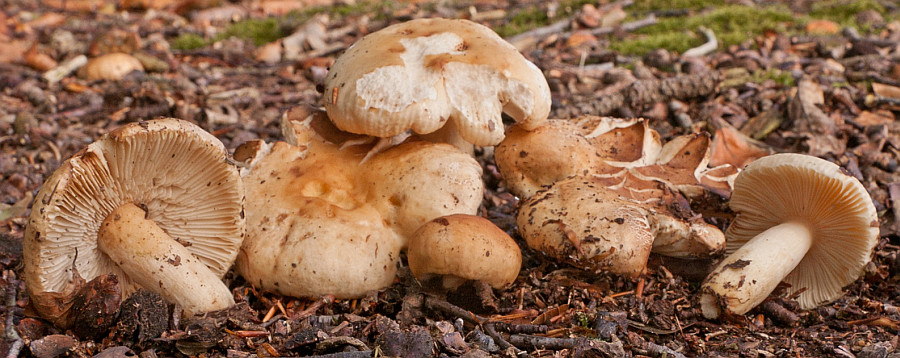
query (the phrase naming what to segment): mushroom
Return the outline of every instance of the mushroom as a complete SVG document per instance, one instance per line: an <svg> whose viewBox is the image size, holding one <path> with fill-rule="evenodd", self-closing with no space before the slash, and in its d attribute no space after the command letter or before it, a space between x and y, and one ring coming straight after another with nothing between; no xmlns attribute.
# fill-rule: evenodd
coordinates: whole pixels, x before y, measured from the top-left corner
<svg viewBox="0 0 900 358"><path fill-rule="evenodd" d="M513 239L502 230L487 219L474 215L456 214L436 218L422 225L411 237L408 252L408 262L410 270L418 280L425 281L434 278L440 278L445 289L455 289L469 279L485 282L498 290L514 282L521 268L522 259L520 249Z"/></svg>
<svg viewBox="0 0 900 358"><path fill-rule="evenodd" d="M504 126L500 117L503 111L527 129L534 128L545 120L550 111L550 90L542 72L502 38L487 27L468 20L431 18L414 20L390 26L363 37L336 60L325 80L324 105L329 117L338 128L349 132L383 137L402 136L409 131L424 135L428 138L457 145L470 152L472 145L484 146L495 145L504 138Z"/></svg>
<svg viewBox="0 0 900 358"><path fill-rule="evenodd" d="M530 247L580 268L595 271L601 270L632 277L638 276L645 268L651 249L659 248L666 253L677 253L681 256L699 256L712 251L725 240L719 230L701 220L689 223L655 211L633 201L622 199L615 193L607 189L603 179L591 176L575 176L555 183L548 188L522 201L517 217L518 230Z"/></svg>
<svg viewBox="0 0 900 358"><path fill-rule="evenodd" d="M237 169L227 163L227 153L221 142L195 125L176 119L161 119L128 124L108 133L63 163L44 183L35 200L24 239L25 275L31 297L42 314L52 315L52 297L76 280L73 270L88 280L109 272L118 276L124 296L141 287L158 293L170 302L180 304L187 314L202 313L228 307L234 303L231 293L221 279L234 260L244 235L243 192Z"/></svg>
<svg viewBox="0 0 900 358"><path fill-rule="evenodd" d="M483 190L480 167L474 159L450 145L420 141L407 142L373 156L364 164L360 164L369 149L362 146L343 147L343 143L359 140L360 136L340 131L330 123L322 111L306 107L298 107L284 114L282 126L287 142L266 143L259 141L245 143L235 152L235 159L247 163L242 172L246 185L248 232L236 264L239 273L259 288L294 296L311 297L329 294L339 298L355 298L393 283L401 251L415 229L434 217L458 213L474 214L478 208Z"/></svg>
<svg viewBox="0 0 900 358"><path fill-rule="evenodd" d="M599 186L634 205L642 206L650 216L654 227L663 228L652 230L657 237L653 245L653 251L663 255L687 258L707 257L723 251L725 243L724 237L718 229L703 222L692 211L688 201L708 191L723 195L730 192L729 181L737 170L730 166L708 168L709 135L695 134L680 136L662 145L657 132L650 128L646 120L588 116L571 120L550 120L532 131L528 131L515 125L509 128L507 136L495 149L495 158L499 169L511 192L525 198L535 195L541 190L573 176L592 176L591 184ZM599 215L613 215L613 211L604 213L594 212ZM604 206L605 210L613 210L614 206Z"/></svg>
<svg viewBox="0 0 900 358"><path fill-rule="evenodd" d="M377 155L360 166L359 180L367 195L366 201L373 204L405 239L409 237L423 224L434 218L455 213L475 214L482 201L484 188L481 165L470 156L449 144L415 141L405 143Z"/></svg>
<svg viewBox="0 0 900 358"><path fill-rule="evenodd" d="M144 72L144 67L138 59L131 55L123 53L111 53L90 59L82 70L82 76L89 81L102 80L119 80L133 71Z"/></svg>
<svg viewBox="0 0 900 358"><path fill-rule="evenodd" d="M843 294L842 287L857 279L870 258L878 237L879 227L873 202L860 182L853 177L842 172L840 167L823 159L801 154L775 154L751 162L736 178L730 204L737 216L726 232L729 254L714 270L702 285L700 301L703 315L713 319L724 314L743 314L762 302L783 281L789 284L785 294L795 294L801 308L808 309L834 300Z"/></svg>

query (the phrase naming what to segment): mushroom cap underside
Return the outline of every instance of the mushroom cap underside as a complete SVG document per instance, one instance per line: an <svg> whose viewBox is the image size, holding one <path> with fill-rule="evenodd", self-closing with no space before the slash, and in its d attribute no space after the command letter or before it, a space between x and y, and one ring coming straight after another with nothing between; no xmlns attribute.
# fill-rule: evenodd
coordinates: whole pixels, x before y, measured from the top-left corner
<svg viewBox="0 0 900 358"><path fill-rule="evenodd" d="M32 296L46 292L60 292L73 278L73 266L86 281L106 273L116 273L126 295L135 289L133 282L97 247L97 235L102 221L119 205L133 203L146 209L147 215L173 238L185 245L187 249L219 277L223 276L234 260L244 235L243 192L237 169L226 162L227 152L219 140L191 123L175 119L159 119L128 124L105 135L63 163L45 182L35 199L24 240L25 276Z"/></svg>
<svg viewBox="0 0 900 358"><path fill-rule="evenodd" d="M804 289L797 298L802 307L813 307L832 300L842 295L842 287L856 280L869 260L878 237L879 229L876 210L866 190L858 180L842 172L839 166L819 158L798 154L777 154L758 159L747 166L736 178L730 206L738 215L726 231L727 251L731 253L760 233L774 226L791 221L805 224L812 233L812 245L806 255L784 281L790 284L789 293Z"/></svg>

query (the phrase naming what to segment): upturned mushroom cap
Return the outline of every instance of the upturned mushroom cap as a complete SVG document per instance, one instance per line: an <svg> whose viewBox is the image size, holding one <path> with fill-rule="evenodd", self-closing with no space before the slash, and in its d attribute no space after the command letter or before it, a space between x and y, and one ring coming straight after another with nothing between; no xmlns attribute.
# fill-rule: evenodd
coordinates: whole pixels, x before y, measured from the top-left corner
<svg viewBox="0 0 900 358"><path fill-rule="evenodd" d="M136 277L130 277L106 254L98 247L98 236L102 223L115 210L124 205L139 205L146 213L146 217L165 232L160 235L172 237L219 279L232 265L244 235L243 192L237 169L226 162L227 154L221 142L195 125L175 119L160 119L125 125L105 135L63 163L45 182L36 197L25 235L23 252L25 265L24 274L32 300L40 306L50 294L63 291L73 280L73 266L86 281L106 273L117 274L124 296L136 290ZM182 262L172 257L174 266ZM156 283L163 287L169 283Z"/></svg>
<svg viewBox="0 0 900 358"><path fill-rule="evenodd" d="M856 280L871 257L879 232L876 210L866 190L858 180L842 172L840 167L832 163L812 156L797 154L777 154L758 159L747 166L735 180L730 206L738 215L726 231L727 249L730 254L704 282L703 310L706 317L717 317L721 308L741 315L763 300L781 280L789 284L786 294L797 293L797 299L803 309L807 309L832 301L843 294L842 287ZM761 249L775 248L776 252L757 254L744 251L749 244L760 241L763 236L768 242ZM777 277L772 268L787 260L796 260L795 266L784 268L784 275ZM782 247L800 247L797 252L787 249L778 249ZM780 234L781 227L788 227L787 234ZM771 288L756 287L767 285Z"/></svg>
<svg viewBox="0 0 900 358"><path fill-rule="evenodd" d="M144 67L138 59L128 54L122 53L109 53L89 60L82 71L82 75L89 81L102 80L119 80L133 71L144 71Z"/></svg>
<svg viewBox="0 0 900 358"><path fill-rule="evenodd" d="M366 36L353 45L335 61L325 81L324 104L329 116L339 128L350 132L385 137L395 136L409 130L421 134L433 133L450 121L466 141L478 146L495 145L503 139L505 133L500 112L506 113L526 128L533 128L546 119L550 109L550 90L542 72L488 27L467 20L433 19L414 20L390 26Z"/></svg>
<svg viewBox="0 0 900 358"><path fill-rule="evenodd" d="M374 156L360 166L359 180L363 189L367 192L367 202L372 203L404 238L410 237L419 227L433 218L453 214L475 214L482 201L483 193L482 168L475 159L451 145L446 144L419 141L405 143Z"/></svg>
<svg viewBox="0 0 900 358"><path fill-rule="evenodd" d="M498 290L514 282L521 268L522 259L520 249L513 239L490 221L479 216L458 214L436 218L422 225L411 238L408 253L408 263L411 271L416 278L423 281L436 276L443 277L444 288L453 289L467 280L477 280L485 282Z"/></svg>

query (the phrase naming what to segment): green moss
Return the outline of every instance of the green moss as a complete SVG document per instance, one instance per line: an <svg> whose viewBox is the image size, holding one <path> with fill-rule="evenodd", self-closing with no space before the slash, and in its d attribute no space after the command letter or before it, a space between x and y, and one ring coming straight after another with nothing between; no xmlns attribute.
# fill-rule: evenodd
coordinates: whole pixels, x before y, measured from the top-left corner
<svg viewBox="0 0 900 358"><path fill-rule="evenodd" d="M494 27L493 30L503 37L508 37L536 28L548 25L569 16L586 4L596 2L589 0L567 0L561 2L555 16L550 17L546 9L542 7L534 6L526 7L513 13L512 17L499 25Z"/></svg>
<svg viewBox="0 0 900 358"><path fill-rule="evenodd" d="M204 47L208 44L206 40L202 37L198 35L190 33L183 33L173 40L172 39L171 45L173 49L180 50L192 50Z"/></svg>
<svg viewBox="0 0 900 358"><path fill-rule="evenodd" d="M546 11L537 7L530 7L517 12L506 22L494 29L501 37L506 37L527 31L534 28L544 26L550 23L550 19L547 15Z"/></svg>
<svg viewBox="0 0 900 358"><path fill-rule="evenodd" d="M639 13L661 11L666 11L674 9L697 10L715 6L721 5L723 1L717 0L642 0L635 0L633 4L627 8L629 12Z"/></svg>
<svg viewBox="0 0 900 358"><path fill-rule="evenodd" d="M771 80L778 84L782 86L790 87L794 86L795 82L793 77L790 72L786 71L782 71L778 69L769 69L767 70L761 70L755 71L751 77L751 82L758 83L760 84L766 81Z"/></svg>
<svg viewBox="0 0 900 358"><path fill-rule="evenodd" d="M237 22L227 27L224 33L216 36L216 41L226 38L232 37L236 37L249 40L258 46L274 41L286 35L279 24L278 20L274 18L266 18L264 19L249 19Z"/></svg>
<svg viewBox="0 0 900 358"><path fill-rule="evenodd" d="M810 14L811 17L828 19L843 24L854 21L854 18L857 13L868 10L873 10L885 15L886 10L881 4L873 0L832 0L819 2L813 5Z"/></svg>
<svg viewBox="0 0 900 358"><path fill-rule="evenodd" d="M656 24L639 29L633 33L637 36L618 41L614 38L610 48L629 55L641 55L657 48L663 48L674 51L681 52L704 43L706 40L698 30L703 25L714 32L721 48L742 42L766 30L785 31L795 20L795 16L786 8L782 6L753 7L738 5L726 5L714 9L690 16L663 18Z"/></svg>

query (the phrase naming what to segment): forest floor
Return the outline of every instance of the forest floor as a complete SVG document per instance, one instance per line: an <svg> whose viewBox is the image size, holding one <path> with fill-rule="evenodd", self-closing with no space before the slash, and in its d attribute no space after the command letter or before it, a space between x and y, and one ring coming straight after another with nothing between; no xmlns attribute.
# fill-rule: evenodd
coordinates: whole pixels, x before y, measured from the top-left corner
<svg viewBox="0 0 900 358"><path fill-rule="evenodd" d="M621 1L462 1L354 2L262 0L3 0L0 10L0 274L0 352L39 357L79 356L169 356L231 357L302 356L345 357L397 356L670 357L686 356L797 357L808 356L875 357L899 356L900 305L900 121L900 7L889 1ZM801 311L791 297L774 296L744 316L709 321L699 313L698 286L716 260L684 261L653 255L644 274L635 279L577 269L532 250L515 232L516 198L508 193L488 150L477 150L487 188L481 214L514 236L522 248L524 266L514 284L500 291L475 282L449 293L431 292L418 285L403 262L395 285L357 300L285 297L258 290L231 272L224 277L239 303L231 309L199 317L181 318L180 311L145 292L113 305L105 324L78 331L60 329L35 315L22 274L22 244L32 198L45 180L63 161L105 133L128 122L171 116L196 123L219 138L230 151L249 140L283 141L278 124L283 112L298 105L322 103L321 85L329 66L344 49L366 34L400 21L434 16L471 19L496 29L545 73L553 95L551 118L603 115L647 118L664 141L685 133L708 132L718 140L720 162L742 166L761 153L789 152L810 154L832 161L863 183L878 210L881 233L871 263L840 299L815 309ZM116 79L94 81L72 64L112 52L131 53L144 67ZM708 221L725 229L730 213L724 205L720 218ZM104 287L99 283L81 299L95 300ZM716 36L716 47L709 47L709 35Z"/></svg>

